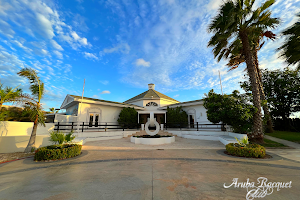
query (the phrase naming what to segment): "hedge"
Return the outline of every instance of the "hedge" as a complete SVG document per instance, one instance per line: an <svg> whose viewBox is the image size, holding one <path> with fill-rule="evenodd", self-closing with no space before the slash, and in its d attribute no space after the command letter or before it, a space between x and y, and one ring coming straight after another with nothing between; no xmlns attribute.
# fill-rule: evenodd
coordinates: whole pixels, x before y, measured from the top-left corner
<svg viewBox="0 0 300 200"><path fill-rule="evenodd" d="M64 159L73 157L77 156L81 154L82 145L74 144L65 144L63 145L53 145L45 147L38 148L35 152L34 160L37 161L47 160L51 160Z"/></svg>
<svg viewBox="0 0 300 200"><path fill-rule="evenodd" d="M236 156L248 157L257 158L261 158L265 157L266 154L265 149L263 146L256 144L248 144L247 146L243 147L238 144L231 143L226 145L226 150L228 153L228 154Z"/></svg>

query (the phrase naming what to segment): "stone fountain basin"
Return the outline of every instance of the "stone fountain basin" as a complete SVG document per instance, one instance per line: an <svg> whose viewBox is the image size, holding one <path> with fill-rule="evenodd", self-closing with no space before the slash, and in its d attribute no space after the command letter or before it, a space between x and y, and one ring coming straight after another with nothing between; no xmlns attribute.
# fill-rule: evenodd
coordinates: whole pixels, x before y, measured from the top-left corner
<svg viewBox="0 0 300 200"><path fill-rule="evenodd" d="M136 144L153 145L169 144L173 142L175 142L175 136L168 137L154 138L139 138L131 136L131 142Z"/></svg>

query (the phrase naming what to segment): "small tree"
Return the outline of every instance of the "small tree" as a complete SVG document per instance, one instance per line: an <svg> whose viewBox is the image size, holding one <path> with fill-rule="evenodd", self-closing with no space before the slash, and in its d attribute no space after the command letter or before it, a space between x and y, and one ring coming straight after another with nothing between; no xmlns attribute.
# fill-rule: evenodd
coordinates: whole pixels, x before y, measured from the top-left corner
<svg viewBox="0 0 300 200"><path fill-rule="evenodd" d="M182 109L182 106L174 108L171 108L167 107L167 123L170 124L171 128L172 126L176 126L176 124L183 126L186 126L188 123L188 116L186 112Z"/></svg>
<svg viewBox="0 0 300 200"><path fill-rule="evenodd" d="M249 133L252 129L253 117L255 110L256 110L254 106L250 104L248 100L246 95L242 95L236 90L230 95L226 95L216 94L212 89L206 96L204 100L204 106L207 110L207 119L213 123L217 123L222 122L233 127L234 132L241 133Z"/></svg>
<svg viewBox="0 0 300 200"><path fill-rule="evenodd" d="M138 123L138 115L137 111L134 108L126 107L122 109L119 115L118 122L120 124L125 127L130 128L131 128L135 127Z"/></svg>
<svg viewBox="0 0 300 200"><path fill-rule="evenodd" d="M267 102L269 105L271 112L270 112L272 117L277 118L279 117L283 119L286 129L287 130L291 128L289 124L289 118L292 113L300 111L300 75L298 71L292 70L288 68L283 69L285 70L276 70L272 71L264 70L262 72L262 80L266 98ZM247 92L251 90L249 79L241 83L241 87Z"/></svg>
<svg viewBox="0 0 300 200"><path fill-rule="evenodd" d="M42 110L41 100L43 96L44 92L44 84L37 75L36 71L32 69L28 68L23 68L18 74L23 77L27 78L30 82L31 85L30 88L33 97L31 101L27 103L28 108L27 111L30 116L30 117L34 122L32 132L27 147L26 147L24 152L31 152L32 148L35 148L35 143L37 127L39 124L45 126L45 116L43 111Z"/></svg>

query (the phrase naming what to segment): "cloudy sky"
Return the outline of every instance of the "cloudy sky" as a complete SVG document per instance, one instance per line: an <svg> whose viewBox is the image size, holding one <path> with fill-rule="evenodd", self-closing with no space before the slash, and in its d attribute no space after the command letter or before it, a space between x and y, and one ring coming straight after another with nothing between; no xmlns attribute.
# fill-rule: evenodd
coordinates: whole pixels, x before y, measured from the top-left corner
<svg viewBox="0 0 300 200"><path fill-rule="evenodd" d="M136 1L126 0L55 0L0 0L0 80L3 85L15 87L19 85L28 93L28 81L19 77L17 73L22 67L30 67L36 69L46 87L46 94L43 101L45 108L54 107L58 108L67 94L81 95L84 78L86 79L85 92L84 96L122 102L146 90L148 83L155 83L157 90L180 101L187 101L202 98L212 87L216 92L220 92L218 72L220 69L224 93L229 93L239 88L238 82L243 79L245 65L234 71L228 72L224 61L217 63L213 56L211 48L207 48L207 43L211 36L207 31L207 26L215 15L222 0L140 0ZM300 0L278 0L271 8L274 17L280 17L282 23L274 32L278 34L278 39L274 42L268 41L259 53L259 60L262 67L270 69L282 68L286 66L283 60L279 59L275 49L279 47L284 38L280 37L280 32L296 21L295 14L300 12ZM256 6L264 1L257 0Z"/></svg>

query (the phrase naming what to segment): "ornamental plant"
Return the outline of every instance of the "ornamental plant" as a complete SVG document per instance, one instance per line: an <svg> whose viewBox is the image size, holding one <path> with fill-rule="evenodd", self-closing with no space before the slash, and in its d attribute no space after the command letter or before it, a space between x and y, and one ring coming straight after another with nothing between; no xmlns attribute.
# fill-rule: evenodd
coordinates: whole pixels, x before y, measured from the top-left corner
<svg viewBox="0 0 300 200"><path fill-rule="evenodd" d="M72 142L73 139L75 139L75 136L73 136L73 131L69 132L71 133L65 134L63 132L59 131L60 132L54 131L53 131L49 133L50 135L50 141L54 143L55 144L63 145L61 144L66 143Z"/></svg>
<svg viewBox="0 0 300 200"><path fill-rule="evenodd" d="M245 136L239 140L235 137L235 138L240 146L247 146L245 145L249 144L248 137Z"/></svg>

